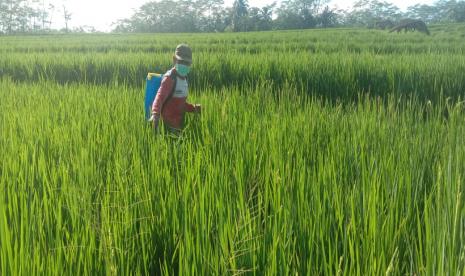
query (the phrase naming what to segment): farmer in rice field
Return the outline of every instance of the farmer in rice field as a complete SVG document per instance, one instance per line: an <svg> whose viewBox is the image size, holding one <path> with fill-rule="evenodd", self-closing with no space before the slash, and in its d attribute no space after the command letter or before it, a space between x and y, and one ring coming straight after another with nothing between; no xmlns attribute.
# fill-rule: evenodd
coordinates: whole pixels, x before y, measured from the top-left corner
<svg viewBox="0 0 465 276"><path fill-rule="evenodd" d="M201 113L201 107L198 103L194 105L187 102L188 92L188 83L187 78L192 62L192 50L187 44L180 44L177 47L173 56L173 61L174 67L166 72L163 78L157 94L152 106L152 115L150 119L153 124L154 129L157 130L161 119L165 127L171 132L179 134L183 126L184 116L185 112L197 113Z"/></svg>

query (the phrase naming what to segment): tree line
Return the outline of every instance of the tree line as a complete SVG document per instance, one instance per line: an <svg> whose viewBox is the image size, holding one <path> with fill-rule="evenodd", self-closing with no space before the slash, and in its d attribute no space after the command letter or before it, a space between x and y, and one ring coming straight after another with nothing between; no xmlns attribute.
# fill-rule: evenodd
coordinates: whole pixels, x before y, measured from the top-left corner
<svg viewBox="0 0 465 276"><path fill-rule="evenodd" d="M402 11L396 6L385 1L375 0L358 0L350 10L335 9L328 6L329 0L284 0L279 5L275 3L258 8L249 5L247 0L235 0L231 7L225 7L223 0L158 0L145 3L129 18L119 20L114 23L113 32L238 32L276 30L360 26L373 26L378 20L391 20L395 22L403 18L421 19L427 23L454 22L465 22L465 0L440 0L431 5L419 4L409 7L406 11ZM10 34L42 32L95 32L93 27L68 29L68 24L72 19L72 15L65 6L57 7L51 4L46 4L45 0L0 0L0 34ZM60 30L52 29L52 22L59 16L64 24Z"/></svg>
<svg viewBox="0 0 465 276"><path fill-rule="evenodd" d="M65 32L69 31L68 24L71 19L71 14L64 4L61 8L53 4L44 0L0 0L0 34L7 34L30 33L58 31L53 29L52 24L57 17L61 17L64 24L61 31ZM74 29L74 31L78 31L78 29Z"/></svg>
<svg viewBox="0 0 465 276"><path fill-rule="evenodd" d="M402 19L408 18L421 20L428 24L465 22L465 1L461 0L440 0L431 5L423 4L418 4L408 7L406 11L402 12L398 7L388 2L375 0L368 1L358 0L350 11L339 11L338 16L342 25L353 26L363 26L372 27L377 21L384 20L390 20L394 22L397 22Z"/></svg>
<svg viewBox="0 0 465 276"><path fill-rule="evenodd" d="M465 0L440 0L431 5L419 4L409 7L406 11L402 11L396 6L385 1L373 0L358 0L350 10L335 9L328 6L328 0L283 0L279 6L275 3L260 8L249 6L247 0L235 0L232 7L223 7L223 0L159 0L145 4L139 8L135 14L129 18L118 21L115 25L114 32L226 32L280 30L297 29L363 26L371 27L381 20L390 20L397 22L404 18L420 19L429 24L445 22L465 22Z"/></svg>

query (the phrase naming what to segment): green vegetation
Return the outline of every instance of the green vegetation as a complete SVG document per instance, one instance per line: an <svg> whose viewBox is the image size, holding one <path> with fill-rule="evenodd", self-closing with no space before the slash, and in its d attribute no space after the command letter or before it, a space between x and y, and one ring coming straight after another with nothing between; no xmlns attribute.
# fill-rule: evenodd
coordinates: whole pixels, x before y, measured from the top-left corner
<svg viewBox="0 0 465 276"><path fill-rule="evenodd" d="M248 86L253 88L262 81L271 81L276 90L290 83L302 90L328 97L342 97L355 98L361 91L379 95L386 95L392 92L408 94L415 93L426 99L433 99L442 92L445 96L458 97L465 89L465 79L462 74L465 69L465 56L464 38L458 35L465 28L462 24L432 27L433 37L427 37L422 34L390 34L386 32L353 29L302 31L236 34L162 35L124 35L13 37L3 38L0 48L0 75L7 76L15 81L37 82L43 80L50 80L60 83L79 83L113 85L117 83L139 88L144 84L142 76L148 71L164 72L170 65L173 45L187 40L192 46L195 54L194 69L189 79L196 89L212 88L219 89L225 86Z"/></svg>
<svg viewBox="0 0 465 276"><path fill-rule="evenodd" d="M464 275L465 263L465 108L464 99L465 77L464 38L456 36L444 26L437 26L431 37L352 29L347 30L261 33L249 34L10 37L0 37L0 275L163 274L200 275L250 274L255 275L381 275ZM185 131L180 138L163 135L155 136L143 119L143 83L147 71L162 71L169 67L172 51L181 40L194 47L194 67L190 77L191 91L190 101L201 103L204 107L202 115L188 117Z"/></svg>

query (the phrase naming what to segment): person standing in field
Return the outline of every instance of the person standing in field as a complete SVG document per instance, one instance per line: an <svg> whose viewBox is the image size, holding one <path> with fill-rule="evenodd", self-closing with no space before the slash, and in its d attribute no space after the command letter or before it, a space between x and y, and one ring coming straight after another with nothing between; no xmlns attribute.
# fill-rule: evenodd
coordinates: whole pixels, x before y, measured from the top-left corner
<svg viewBox="0 0 465 276"><path fill-rule="evenodd" d="M171 132L179 134L183 126L185 112L197 113L201 113L201 105L197 104L194 105L187 102L188 92L188 83L187 78L192 62L192 50L187 44L179 44L176 48L173 58L174 67L167 71L163 78L159 89L152 106L152 115L150 120L153 124L154 130L158 130L160 120L162 120L165 127Z"/></svg>

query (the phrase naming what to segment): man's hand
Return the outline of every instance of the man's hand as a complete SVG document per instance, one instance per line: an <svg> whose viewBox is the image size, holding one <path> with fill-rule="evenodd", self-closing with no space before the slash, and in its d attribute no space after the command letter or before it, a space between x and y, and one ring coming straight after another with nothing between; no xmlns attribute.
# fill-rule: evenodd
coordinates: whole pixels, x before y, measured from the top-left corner
<svg viewBox="0 0 465 276"><path fill-rule="evenodd" d="M151 122L155 131L158 129L158 128L160 117L158 114L152 114L151 119L150 117L149 122Z"/></svg>
<svg viewBox="0 0 465 276"><path fill-rule="evenodd" d="M194 111L196 114L200 114L201 112L201 105L199 104L195 104L194 107Z"/></svg>

